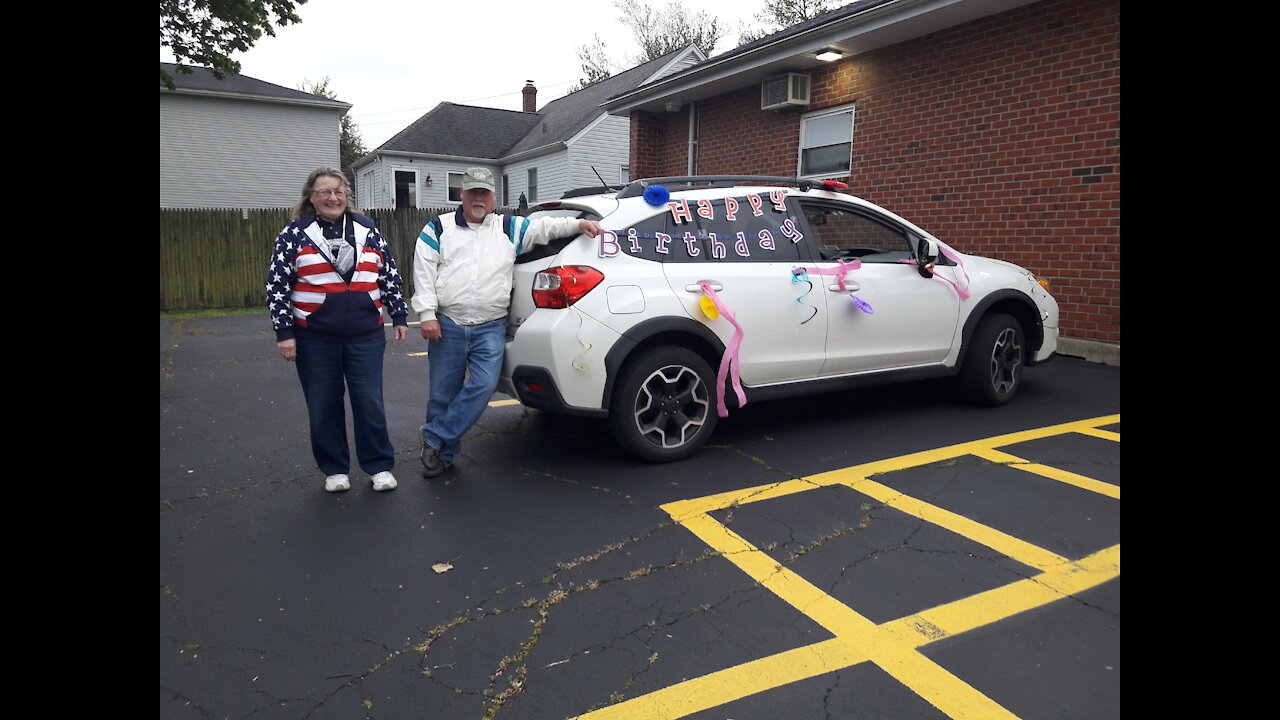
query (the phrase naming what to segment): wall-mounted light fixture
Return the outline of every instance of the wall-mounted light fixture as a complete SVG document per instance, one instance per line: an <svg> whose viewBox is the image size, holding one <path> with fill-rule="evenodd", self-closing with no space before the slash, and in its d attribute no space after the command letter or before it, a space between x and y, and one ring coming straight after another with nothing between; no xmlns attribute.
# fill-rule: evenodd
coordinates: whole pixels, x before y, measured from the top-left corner
<svg viewBox="0 0 1280 720"><path fill-rule="evenodd" d="M427 174L425 178L425 183L428 187L432 185L432 179L430 175L431 174Z"/></svg>
<svg viewBox="0 0 1280 720"><path fill-rule="evenodd" d="M680 111L682 103L678 101L669 101L665 103L665 108L667 112L672 112L672 113Z"/></svg>
<svg viewBox="0 0 1280 720"><path fill-rule="evenodd" d="M843 53L841 50L834 48L824 48L816 53L816 58L821 61L830 62L838 60L843 57Z"/></svg>

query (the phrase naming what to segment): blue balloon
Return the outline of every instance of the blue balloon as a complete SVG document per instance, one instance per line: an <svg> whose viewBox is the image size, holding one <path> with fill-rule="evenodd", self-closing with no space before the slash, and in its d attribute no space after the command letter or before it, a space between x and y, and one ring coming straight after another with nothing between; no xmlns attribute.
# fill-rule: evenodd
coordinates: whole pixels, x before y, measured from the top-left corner
<svg viewBox="0 0 1280 720"><path fill-rule="evenodd" d="M669 201L670 195L669 191L664 187L660 185L652 185L645 188L643 195L644 200L649 204L655 206L660 206L664 205Z"/></svg>

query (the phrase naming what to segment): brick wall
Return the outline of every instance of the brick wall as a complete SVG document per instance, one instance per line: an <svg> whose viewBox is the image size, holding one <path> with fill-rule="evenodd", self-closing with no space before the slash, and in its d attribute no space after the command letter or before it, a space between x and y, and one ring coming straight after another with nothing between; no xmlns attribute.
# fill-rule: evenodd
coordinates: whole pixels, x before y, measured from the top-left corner
<svg viewBox="0 0 1280 720"><path fill-rule="evenodd" d="M700 102L697 173L795 175L801 112L855 102L850 191L912 220L961 250L1016 262L1047 279L1062 308L1061 329L1064 336L1115 343L1120 342L1119 0L1048 0L812 70L813 102L802 110L760 111L758 84ZM688 109L675 113L632 115L632 177L686 174Z"/></svg>

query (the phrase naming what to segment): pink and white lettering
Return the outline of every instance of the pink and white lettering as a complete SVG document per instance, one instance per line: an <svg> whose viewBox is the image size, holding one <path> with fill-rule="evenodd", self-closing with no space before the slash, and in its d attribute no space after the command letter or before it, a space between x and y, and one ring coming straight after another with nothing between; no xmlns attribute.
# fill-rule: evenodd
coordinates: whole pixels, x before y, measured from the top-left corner
<svg viewBox="0 0 1280 720"><path fill-rule="evenodd" d="M668 243L672 240L671 236L665 233L660 233L654 233L657 240L656 252L664 255L669 254Z"/></svg>
<svg viewBox="0 0 1280 720"><path fill-rule="evenodd" d="M726 417L728 413L723 394L726 377L731 377L733 389L738 399L739 407L743 407L747 402L740 380L739 367L739 351L744 334L743 330L736 320L735 314L715 293L707 282L702 282L701 288L714 304L720 316L725 318L735 329L725 349L717 375L717 386L720 390L717 394L719 417Z"/></svg>
<svg viewBox="0 0 1280 720"><path fill-rule="evenodd" d="M616 232L608 230L602 230L599 236L599 257L603 258L616 256L621 250Z"/></svg>
<svg viewBox="0 0 1280 720"><path fill-rule="evenodd" d="M667 203L673 217L676 223L693 221L692 214L689 208L687 200L680 200Z"/></svg>
<svg viewBox="0 0 1280 720"><path fill-rule="evenodd" d="M747 197L748 202L751 206L753 215L757 217L763 215L763 201L760 195L756 194L749 194Z"/></svg>
<svg viewBox="0 0 1280 720"><path fill-rule="evenodd" d="M726 243L719 241L717 233L709 233L709 240L711 247L711 255L712 259L723 259L727 257L727 252Z"/></svg>
<svg viewBox="0 0 1280 720"><path fill-rule="evenodd" d="M787 218L782 224L780 230L784 236L790 238L793 244L799 242L804 236L798 229L793 218Z"/></svg>

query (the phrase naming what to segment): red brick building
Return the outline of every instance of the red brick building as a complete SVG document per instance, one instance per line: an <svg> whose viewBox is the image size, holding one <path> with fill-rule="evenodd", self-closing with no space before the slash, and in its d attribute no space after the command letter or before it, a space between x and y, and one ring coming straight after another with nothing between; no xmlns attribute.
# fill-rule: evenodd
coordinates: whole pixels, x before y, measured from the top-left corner
<svg viewBox="0 0 1280 720"><path fill-rule="evenodd" d="M637 178L695 174L749 174L842 179L856 194L911 219L961 250L1012 261L1047 279L1061 306L1062 352L1117 358L1120 339L1120 0L862 0L715 57L688 70L609 101L610 113L631 115L631 176ZM840 52L840 59L825 63L815 56L824 49Z"/></svg>

